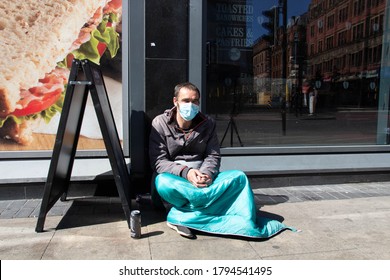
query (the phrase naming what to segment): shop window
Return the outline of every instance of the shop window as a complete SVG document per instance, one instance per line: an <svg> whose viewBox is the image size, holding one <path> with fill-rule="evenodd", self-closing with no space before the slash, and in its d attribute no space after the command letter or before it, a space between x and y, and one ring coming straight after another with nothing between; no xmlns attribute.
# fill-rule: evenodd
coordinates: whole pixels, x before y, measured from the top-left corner
<svg viewBox="0 0 390 280"><path fill-rule="evenodd" d="M288 0L288 21L284 26L282 1L242 0L207 0L207 43L216 42L217 58L207 66L206 94L207 98L205 111L216 118L219 129L218 133L221 139L226 131L230 118L237 119L237 129L244 145L252 147L318 145L342 145L375 144L379 135L377 110L380 103L380 81L382 45L377 44L383 41L376 36L383 36L385 2L372 0L368 2L361 0L351 1L347 0L333 1ZM310 115L308 92L310 87L315 87L318 93L315 114ZM365 11L376 4L378 9L370 10L367 31L372 29L377 32L375 37L365 31L366 27ZM277 8L277 21L269 28L268 10ZM221 147L240 145L233 132L233 144L225 140ZM364 131L358 127L363 124L362 119L365 126Z"/></svg>

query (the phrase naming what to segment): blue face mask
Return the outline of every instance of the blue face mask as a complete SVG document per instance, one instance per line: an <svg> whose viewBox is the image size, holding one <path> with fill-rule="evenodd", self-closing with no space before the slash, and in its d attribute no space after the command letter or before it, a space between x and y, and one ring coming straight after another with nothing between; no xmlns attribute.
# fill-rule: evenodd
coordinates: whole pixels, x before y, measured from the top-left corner
<svg viewBox="0 0 390 280"><path fill-rule="evenodd" d="M187 121L190 121L198 114L199 110L199 106L191 102L187 102L189 103L180 103L180 106L178 107L179 111L180 114L183 119Z"/></svg>

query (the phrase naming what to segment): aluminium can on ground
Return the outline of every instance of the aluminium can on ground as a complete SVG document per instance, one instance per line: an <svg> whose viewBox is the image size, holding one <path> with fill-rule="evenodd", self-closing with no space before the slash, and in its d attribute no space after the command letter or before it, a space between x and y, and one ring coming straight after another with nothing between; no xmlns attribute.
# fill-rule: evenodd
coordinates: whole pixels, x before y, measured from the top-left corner
<svg viewBox="0 0 390 280"><path fill-rule="evenodd" d="M137 238L137 239L141 237L141 212L138 210L134 210L132 211L131 212L130 219L130 223L131 237L133 238Z"/></svg>

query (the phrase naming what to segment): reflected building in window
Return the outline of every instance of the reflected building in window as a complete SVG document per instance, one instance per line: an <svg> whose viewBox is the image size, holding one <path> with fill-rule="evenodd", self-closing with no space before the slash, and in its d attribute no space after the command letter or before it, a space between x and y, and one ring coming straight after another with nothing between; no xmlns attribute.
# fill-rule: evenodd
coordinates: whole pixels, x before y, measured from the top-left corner
<svg viewBox="0 0 390 280"><path fill-rule="evenodd" d="M308 57L309 65L307 78L318 85L319 95L323 97L322 105L329 108L342 107L376 107L378 102L378 90L381 59L384 15L386 0L356 0L328 1L313 0L309 6L307 30Z"/></svg>
<svg viewBox="0 0 390 280"><path fill-rule="evenodd" d="M386 0L343 0L339 1L325 0L312 0L305 14L292 16L286 29L287 37L287 86L285 92L286 100L292 107L304 104L299 95L309 85L316 86L320 99L317 105L326 111L333 111L340 107L376 107L378 103L378 93L382 48L384 17ZM263 103L265 95L269 99L275 99L275 95L284 94L284 90L276 87L278 79L282 78L283 60L282 44L281 44L283 33L280 25L276 32L275 44L269 44L266 37L259 38L255 43L253 51L254 88Z"/></svg>

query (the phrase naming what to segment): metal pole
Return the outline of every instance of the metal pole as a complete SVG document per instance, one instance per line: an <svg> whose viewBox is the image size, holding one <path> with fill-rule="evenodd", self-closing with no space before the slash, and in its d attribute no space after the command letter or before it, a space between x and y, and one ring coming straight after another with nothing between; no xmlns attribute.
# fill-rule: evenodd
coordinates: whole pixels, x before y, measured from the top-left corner
<svg viewBox="0 0 390 280"><path fill-rule="evenodd" d="M282 99L282 111L281 109L282 117L282 125L283 135L286 135L286 110L289 104L288 105L288 100L286 100L286 89L287 67L287 58L286 54L287 44L287 33L286 35L287 27L287 0L279 0L279 5L282 9L282 22L283 20L282 27L282 89L284 92L284 96Z"/></svg>
<svg viewBox="0 0 390 280"><path fill-rule="evenodd" d="M298 113L300 100L299 91L299 83L298 81L299 77L297 69L297 65L298 59L297 60L298 44L298 36L297 32L295 32L294 37L294 73L295 77L294 90L295 96L294 100L295 100L294 104L295 108L295 113L296 117L298 117Z"/></svg>
<svg viewBox="0 0 390 280"><path fill-rule="evenodd" d="M286 54L287 44L287 0L283 0L279 1L282 2L282 16L283 20L282 27L283 34L282 39L282 67L283 65L282 73L282 77L284 80L285 81L287 77L287 58Z"/></svg>

